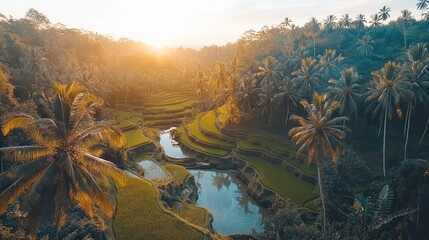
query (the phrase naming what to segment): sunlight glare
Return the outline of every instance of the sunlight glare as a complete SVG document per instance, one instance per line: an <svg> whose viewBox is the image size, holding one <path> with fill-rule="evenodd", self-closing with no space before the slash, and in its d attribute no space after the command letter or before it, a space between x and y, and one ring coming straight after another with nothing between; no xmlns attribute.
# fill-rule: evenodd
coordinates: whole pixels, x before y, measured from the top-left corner
<svg viewBox="0 0 429 240"><path fill-rule="evenodd" d="M174 44L183 33L184 31L188 32L192 30L192 24L189 18L190 12L186 5L179 2L170 2L164 1L148 2L144 1L144 3L138 3L141 5L135 8L131 8L124 6L119 10L121 18L115 32L119 32L123 35L135 39L139 39L146 43L159 48L170 44Z"/></svg>

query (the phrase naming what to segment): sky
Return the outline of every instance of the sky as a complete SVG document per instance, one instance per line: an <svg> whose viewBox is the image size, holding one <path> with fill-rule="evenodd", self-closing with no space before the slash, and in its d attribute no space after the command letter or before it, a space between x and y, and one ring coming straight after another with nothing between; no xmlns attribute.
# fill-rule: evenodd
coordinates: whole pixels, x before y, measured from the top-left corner
<svg viewBox="0 0 429 240"><path fill-rule="evenodd" d="M363 13L368 20L372 14L379 12L380 8L386 5L391 9L391 19L395 19L400 15L400 11L404 9L410 10L416 18L420 19L420 13L416 9L417 0L263 0L123 0L0 0L0 13L17 19L22 18L29 9L33 8L47 16L52 23L61 23L70 28L75 28L87 30L109 36L115 39L127 38L143 42L156 47L168 46L173 47L181 46L199 48L205 45L222 45L230 42L234 42L247 30L251 29L258 30L265 25L269 26L280 24L287 17L291 18L295 24L302 26L311 17L315 17L320 21L332 14L339 18L345 13L349 13L353 18L358 14Z"/></svg>

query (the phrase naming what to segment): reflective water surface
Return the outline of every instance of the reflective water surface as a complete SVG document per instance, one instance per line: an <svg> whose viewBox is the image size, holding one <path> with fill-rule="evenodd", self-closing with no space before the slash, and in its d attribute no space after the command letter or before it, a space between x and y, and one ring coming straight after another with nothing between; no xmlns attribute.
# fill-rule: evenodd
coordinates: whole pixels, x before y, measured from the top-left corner
<svg viewBox="0 0 429 240"><path fill-rule="evenodd" d="M222 234L228 234L245 233L250 234L254 230L260 232L262 229L263 209L259 207L256 203L246 192L244 184L234 176L234 173L229 171L209 170L189 170L194 176L199 188L199 197L195 205L197 205L208 209L213 216L213 228Z"/></svg>
<svg viewBox="0 0 429 240"><path fill-rule="evenodd" d="M181 158L185 158L187 157L182 151L178 145L178 143L174 140L173 139L170 133L170 130L175 129L174 127L169 129L168 129L160 133L160 143L164 150L166 155L170 157L179 159Z"/></svg>
<svg viewBox="0 0 429 240"><path fill-rule="evenodd" d="M138 163L144 168L145 172L145 173L144 177L149 180L156 181L160 181L167 180L169 179L169 175L165 172L165 170L158 165L158 164L153 161L149 160L144 160Z"/></svg>

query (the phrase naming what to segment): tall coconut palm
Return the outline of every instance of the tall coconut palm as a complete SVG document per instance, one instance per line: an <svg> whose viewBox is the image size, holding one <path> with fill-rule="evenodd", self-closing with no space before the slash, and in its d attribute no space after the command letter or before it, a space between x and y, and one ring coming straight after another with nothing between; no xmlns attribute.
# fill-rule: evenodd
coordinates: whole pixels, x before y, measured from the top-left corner
<svg viewBox="0 0 429 240"><path fill-rule="evenodd" d="M237 93L237 99L239 107L241 108L243 112L248 114L251 113L256 103L257 99L257 90L258 90L253 82L253 80L249 74L246 74L241 77L240 81L240 85L239 89Z"/></svg>
<svg viewBox="0 0 429 240"><path fill-rule="evenodd" d="M417 11L418 10L422 11L422 19L424 15L424 12L429 5L429 0L419 0L417 4L416 3L417 7Z"/></svg>
<svg viewBox="0 0 429 240"><path fill-rule="evenodd" d="M348 13L347 13L343 15L340 20L339 25L342 28L350 28L351 24L352 24L352 20Z"/></svg>
<svg viewBox="0 0 429 240"><path fill-rule="evenodd" d="M259 94L259 101L257 102L257 106L259 107L261 112L261 116L269 123L273 123L275 115L275 110L274 89L272 85L266 85L262 86L261 91Z"/></svg>
<svg viewBox="0 0 429 240"><path fill-rule="evenodd" d="M270 57L266 57L263 61L263 65L259 67L259 71L256 75L261 78L261 80L260 85L263 86L267 85L271 85L275 88L277 88L282 78L280 69L280 65L275 57L269 56Z"/></svg>
<svg viewBox="0 0 429 240"><path fill-rule="evenodd" d="M387 124L387 119L392 119L395 109L398 105L401 97L401 95L412 95L411 91L404 88L403 87L404 74L405 72L401 65L394 62L387 62L383 68L377 71L372 72L374 79L372 83L373 88L369 91L369 95L366 100L370 102L369 109L375 107L373 111L374 115L380 114L380 120L384 118L383 122L380 121L380 126L383 125L384 127L383 140L383 175L386 176L385 163L386 130Z"/></svg>
<svg viewBox="0 0 429 240"><path fill-rule="evenodd" d="M284 22L281 23L283 24L285 28L291 27L292 23L292 19L288 17L285 17Z"/></svg>
<svg viewBox="0 0 429 240"><path fill-rule="evenodd" d="M91 115L98 103L94 97L84 92L73 84L67 85L55 84L57 93L52 103L52 118L36 118L23 114L19 114L2 125L2 134L7 135L12 129L21 129L34 141L34 145L9 147L0 148L1 152L12 157L19 164L0 175L0 179L2 183L0 197L0 214L5 213L8 206L16 199L22 199L20 206L24 211L28 212L27 221L28 232L34 237L40 222L48 220L55 221L58 230L63 226L72 207L78 206L90 219L95 216L94 205L110 218L114 213L114 205L98 184L98 178L103 175L110 176L122 181L124 177L123 172L110 162L103 159L91 152L90 148L96 144L105 141L112 145L118 146L124 143L123 135L106 123L100 122L92 123Z"/></svg>
<svg viewBox="0 0 429 240"><path fill-rule="evenodd" d="M408 68L407 80L413 79L412 83L413 82L417 82L415 87L425 87L425 82L429 81L429 67L428 63L429 55L427 49L427 44L418 43L409 48L407 52L408 61L410 64L415 63L415 68ZM417 93L417 95L415 91L415 96L416 100L422 102L426 101L424 93ZM427 131L429 124L429 115L426 124L425 129L419 143L419 147L422 142ZM423 80L423 85L418 82ZM413 69L415 71L409 71Z"/></svg>
<svg viewBox="0 0 429 240"><path fill-rule="evenodd" d="M373 51L374 49L372 45L374 42L370 36L369 35L365 35L358 41L359 47L358 45L357 49L361 55L366 56L370 55Z"/></svg>
<svg viewBox="0 0 429 240"><path fill-rule="evenodd" d="M293 77L292 81L295 87L304 98L306 98L309 92L318 90L319 86L320 75L317 67L317 63L315 59L309 58L302 58L300 64L300 68L296 71L292 72Z"/></svg>
<svg viewBox="0 0 429 240"><path fill-rule="evenodd" d="M312 17L310 20L310 22L306 23L304 27L306 30L306 35L312 38L313 38L313 57L315 60L316 56L316 47L315 49L316 37L319 35L320 31L320 25L321 25L316 18Z"/></svg>
<svg viewBox="0 0 429 240"><path fill-rule="evenodd" d="M391 11L389 7L385 7L387 6L385 4L380 10L379 14L380 14L382 20L385 21L390 17L390 11Z"/></svg>
<svg viewBox="0 0 429 240"><path fill-rule="evenodd" d="M24 58L20 59L20 61L26 74L30 77L33 82L34 80L34 87L33 91L35 92L39 90L39 84L41 79L42 81L47 70L47 60L45 52L43 52L41 48L35 47L31 47L27 53Z"/></svg>
<svg viewBox="0 0 429 240"><path fill-rule="evenodd" d="M408 48L407 43L407 31L406 31L409 24L412 19L411 12L407 10L403 10L401 11L401 15L398 19L398 21L397 21L400 26L401 27L402 27L404 39L404 46L406 50Z"/></svg>
<svg viewBox="0 0 429 240"><path fill-rule="evenodd" d="M324 26L326 30L331 30L335 28L337 24L335 21L336 21L337 17L333 15L329 15L324 21Z"/></svg>
<svg viewBox="0 0 429 240"><path fill-rule="evenodd" d="M377 14L371 15L371 17L370 26L368 27L373 28L377 28L381 26L381 22L379 22L383 19L382 18L380 14L376 13Z"/></svg>
<svg viewBox="0 0 429 240"><path fill-rule="evenodd" d="M417 103L417 102L421 102L425 104L429 103L429 97L427 91L429 88L429 74L427 70L428 66L420 61L414 61L410 55L410 51L414 51L410 49L408 54L411 61L405 66L407 71L405 77L404 87L410 90L414 94L407 99L407 110L404 130L405 130L406 137L404 149L404 160L406 160L407 154L407 149L409 134L412 109ZM410 48L420 48L419 44Z"/></svg>
<svg viewBox="0 0 429 240"><path fill-rule="evenodd" d="M354 23L355 27L360 30L365 28L365 23L366 25L367 21L364 15L362 14L358 14L356 17L356 19Z"/></svg>
<svg viewBox="0 0 429 240"><path fill-rule="evenodd" d="M328 102L328 98L327 94L320 95L314 92L312 104L309 104L307 100L301 100L300 103L303 106L307 113L307 118L295 115L291 115L290 119L297 122L299 126L293 128L289 131L289 135L299 148L298 152L306 151L308 155L307 161L309 165L315 157L318 171L318 181L320 196L322 202L323 218L323 232L326 233L326 214L324 198L320 172L320 161L324 158L331 158L333 162L335 162L339 149L346 136L345 130L349 129L340 124L342 122L348 118L346 117L332 117L334 111L340 107L339 101Z"/></svg>
<svg viewBox="0 0 429 240"><path fill-rule="evenodd" d="M278 100L285 103L286 107L286 117L284 125L285 124L286 126L290 115L290 106L292 103L295 107L297 105L296 103L300 96L298 92L294 90L292 81L289 77L285 77L284 79L283 77L283 84L280 88L280 93L274 95L275 100Z"/></svg>
<svg viewBox="0 0 429 240"><path fill-rule="evenodd" d="M324 55L318 56L319 60L318 67L321 74L325 81L323 82L324 86L322 86L323 90L326 86L327 81L331 78L338 78L338 77L340 70L340 65L344 59L341 54L337 55L336 56L336 51L332 49L326 49Z"/></svg>
<svg viewBox="0 0 429 240"><path fill-rule="evenodd" d="M339 112L340 115L350 117L351 119L352 115L356 118L358 117L358 103L363 96L362 91L362 85L356 82L360 79L360 75L355 72L352 68L347 68L341 72L341 77L338 81L333 79L329 81L332 85L328 87L328 90L330 98L339 101L340 105Z"/></svg>

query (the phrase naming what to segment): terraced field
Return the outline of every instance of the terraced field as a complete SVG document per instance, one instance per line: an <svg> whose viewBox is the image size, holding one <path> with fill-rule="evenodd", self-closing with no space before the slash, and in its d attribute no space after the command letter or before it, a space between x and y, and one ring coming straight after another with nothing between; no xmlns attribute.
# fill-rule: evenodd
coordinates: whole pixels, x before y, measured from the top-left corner
<svg viewBox="0 0 429 240"><path fill-rule="evenodd" d="M146 180L131 177L127 177L127 184L124 186L117 186L117 211L113 226L116 239L172 239L177 240L181 239L185 240L192 239L205 239L204 237L207 233L205 230L182 219L173 213L163 208L158 199L158 194L152 183ZM183 218L195 219L196 224L203 222L198 218L194 217L191 211L187 211ZM191 208L193 212L201 212L201 209Z"/></svg>
<svg viewBox="0 0 429 240"><path fill-rule="evenodd" d="M197 104L196 95L192 92L178 91L175 89L167 89L148 96L135 102L129 100L127 105L125 105L125 98L118 98L119 105L132 111L140 113L144 116L144 122L147 126L161 128L167 128L173 126L180 125L186 117L192 116L192 108Z"/></svg>
<svg viewBox="0 0 429 240"><path fill-rule="evenodd" d="M230 154L246 162L260 173L261 177L261 182L268 188L276 192L284 198L288 198L300 206L313 199L318 195L314 193L317 171L313 166L307 166L304 155L296 155L296 151L292 143L276 141L260 134L254 133L249 129L248 131L228 130L221 131L216 125L217 115L215 111L212 111L199 114L193 122L177 129L177 134L180 138L180 143L184 146L196 152L216 157L223 157ZM299 179L295 176L301 176Z"/></svg>

